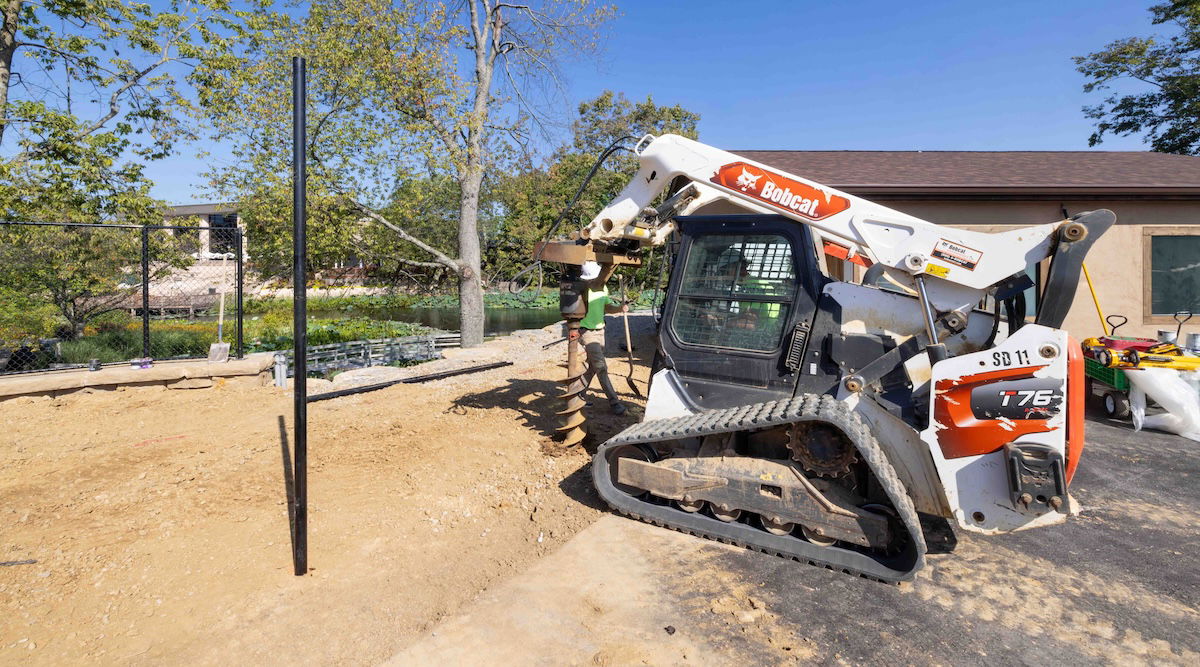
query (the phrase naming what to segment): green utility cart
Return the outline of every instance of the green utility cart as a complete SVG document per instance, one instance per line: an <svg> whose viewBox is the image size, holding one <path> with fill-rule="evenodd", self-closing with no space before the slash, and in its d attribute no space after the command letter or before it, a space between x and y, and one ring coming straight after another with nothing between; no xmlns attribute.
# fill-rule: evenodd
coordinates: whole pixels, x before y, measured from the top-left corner
<svg viewBox="0 0 1200 667"><path fill-rule="evenodd" d="M1087 396L1093 396L1098 387L1103 390L1103 404L1105 412L1109 417L1120 419L1128 419L1131 414L1131 409L1129 396L1130 384L1123 370L1119 368L1110 368L1089 357L1084 356Z"/></svg>

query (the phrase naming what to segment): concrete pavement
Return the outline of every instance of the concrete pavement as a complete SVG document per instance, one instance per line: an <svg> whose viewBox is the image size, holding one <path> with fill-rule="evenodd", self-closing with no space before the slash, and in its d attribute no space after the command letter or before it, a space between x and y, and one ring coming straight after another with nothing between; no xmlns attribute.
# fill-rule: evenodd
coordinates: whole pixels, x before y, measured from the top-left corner
<svg viewBox="0 0 1200 667"><path fill-rule="evenodd" d="M1124 664L1200 664L1200 486L1200 444L1163 433L1133 433L1125 423L1090 420L1085 455L1071 490L1084 510L1066 525L996 537L941 533L930 536L936 551L915 581L897 586L878 583L695 538L610 514L525 573L483 594L463 615L449 619L392 660L392 664L682 664L779 663Z"/></svg>

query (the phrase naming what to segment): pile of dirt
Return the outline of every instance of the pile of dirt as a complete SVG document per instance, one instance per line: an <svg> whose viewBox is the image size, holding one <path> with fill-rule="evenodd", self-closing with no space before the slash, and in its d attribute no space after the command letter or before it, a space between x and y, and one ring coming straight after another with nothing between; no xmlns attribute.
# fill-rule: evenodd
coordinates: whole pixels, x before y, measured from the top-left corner
<svg viewBox="0 0 1200 667"><path fill-rule="evenodd" d="M588 478L588 453L577 448L564 451L553 443L563 345L541 351L559 332L549 330L490 343L476 353L461 351L438 367L508 358L514 366L420 385L401 386L309 405L309 576L293 577L286 486L290 475L291 393L280 389L223 385L190 391L143 388L49 398L22 398L0 403L0 519L6 527L0 540L0 561L37 561L0 567L0 661L51 664L67 662L225 662L232 656L251 662L368 663L388 657L495 581L521 570L595 520L603 511ZM591 426L598 442L641 417L638 405L622 418L598 413ZM646 380L645 358L636 375Z"/></svg>

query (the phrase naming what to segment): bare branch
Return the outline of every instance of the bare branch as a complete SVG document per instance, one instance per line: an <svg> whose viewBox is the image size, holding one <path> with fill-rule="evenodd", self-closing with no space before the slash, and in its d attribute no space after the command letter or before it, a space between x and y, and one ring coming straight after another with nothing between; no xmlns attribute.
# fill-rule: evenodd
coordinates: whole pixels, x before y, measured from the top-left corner
<svg viewBox="0 0 1200 667"><path fill-rule="evenodd" d="M385 217L350 197L342 195L345 201L371 219L391 230L403 239L410 242L431 255L436 259L438 264L448 267L456 272L460 271L462 267L460 263L433 247L418 239Z"/></svg>
<svg viewBox="0 0 1200 667"><path fill-rule="evenodd" d="M399 262L406 265L427 268L441 269L446 268L443 264L436 262L426 262L401 258L394 258Z"/></svg>

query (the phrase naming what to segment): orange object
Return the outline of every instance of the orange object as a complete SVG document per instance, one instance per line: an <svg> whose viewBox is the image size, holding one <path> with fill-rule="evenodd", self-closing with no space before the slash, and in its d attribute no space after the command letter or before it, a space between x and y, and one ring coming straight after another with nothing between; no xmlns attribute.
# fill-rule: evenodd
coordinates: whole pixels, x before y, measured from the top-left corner
<svg viewBox="0 0 1200 667"><path fill-rule="evenodd" d="M1046 366L1045 365L1002 369L940 380L936 383L934 416L936 421L942 428L937 434L939 445L947 459L984 455L998 450L1023 435L1054 430L1046 419L982 419L975 416L972 409L972 391L979 387L1003 381L1033 379L1035 373Z"/></svg>
<svg viewBox="0 0 1200 667"><path fill-rule="evenodd" d="M1066 468L1065 472L1067 483L1070 483L1080 459L1085 440L1084 436L1085 428L1084 423L1085 399L1085 376L1083 356L1080 347L1074 338L1068 337L1067 418Z"/></svg>
<svg viewBox="0 0 1200 667"><path fill-rule="evenodd" d="M835 258L845 260L868 269L873 263L867 258L859 254L851 256L849 248L831 241L825 240L823 243L823 250L825 254Z"/></svg>
<svg viewBox="0 0 1200 667"><path fill-rule="evenodd" d="M734 162L722 166L710 180L715 184L753 198L771 207L812 220L820 220L847 210L851 207L850 200L845 197L828 193L818 188L744 162Z"/></svg>

